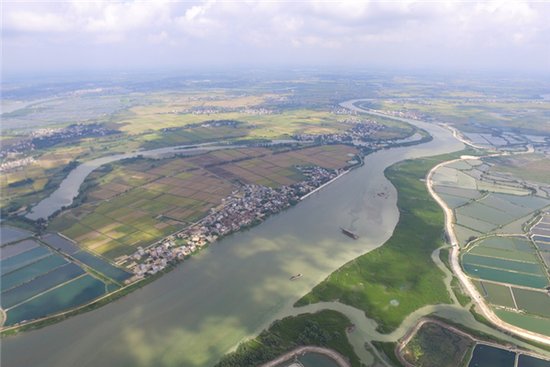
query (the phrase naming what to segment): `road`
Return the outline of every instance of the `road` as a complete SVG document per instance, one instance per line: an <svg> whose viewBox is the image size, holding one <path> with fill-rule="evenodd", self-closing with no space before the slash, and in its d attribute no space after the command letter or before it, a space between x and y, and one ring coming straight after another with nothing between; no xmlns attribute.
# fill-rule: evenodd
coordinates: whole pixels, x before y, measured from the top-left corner
<svg viewBox="0 0 550 367"><path fill-rule="evenodd" d="M547 345L550 345L550 338L540 334L525 330L516 326L507 323L498 318L489 306L487 305L475 286L471 283L467 275L463 272L459 262L460 248L453 226L454 216L453 212L435 191L433 188L433 175L437 169L447 164L460 161L466 159L464 156L460 158L441 163L432 168L428 174L426 181L427 188L430 194L441 207L445 214L445 228L451 243L451 265L453 273L456 275L463 287L475 303L477 307L481 312L483 316L496 326L513 334L524 338L533 341ZM481 157L468 157L468 159L474 158L478 159Z"/></svg>

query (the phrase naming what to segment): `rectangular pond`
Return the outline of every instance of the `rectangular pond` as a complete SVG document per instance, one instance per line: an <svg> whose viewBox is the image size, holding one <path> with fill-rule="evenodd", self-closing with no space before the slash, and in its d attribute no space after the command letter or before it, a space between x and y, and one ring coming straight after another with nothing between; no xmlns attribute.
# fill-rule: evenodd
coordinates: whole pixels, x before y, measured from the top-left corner
<svg viewBox="0 0 550 367"><path fill-rule="evenodd" d="M468 367L514 367L515 363L515 352L482 344L477 344L473 352L473 354Z"/></svg>
<svg viewBox="0 0 550 367"><path fill-rule="evenodd" d="M30 320L43 317L63 311L89 302L105 293L105 287L104 283L89 275L85 275L73 281L62 286L49 291L39 296L17 306L7 311L7 316L6 325L13 325L24 320Z"/></svg>
<svg viewBox="0 0 550 367"><path fill-rule="evenodd" d="M30 281L13 288L7 291L1 293L1 302L2 308L7 309L16 305L30 298L46 291L51 288L57 286L85 273L79 266L73 263L69 263L38 277L37 277Z"/></svg>
<svg viewBox="0 0 550 367"><path fill-rule="evenodd" d="M2 276L2 281L0 285L1 291L4 291L18 285L29 281L36 277L46 273L58 267L68 263L64 258L56 254L51 255L46 257L33 263Z"/></svg>
<svg viewBox="0 0 550 367"><path fill-rule="evenodd" d="M129 273L112 265L108 262L100 258L89 253L84 251L81 251L71 255L75 258L79 260L83 263L91 267L95 270L105 275L106 276L119 282L122 282L133 275Z"/></svg>

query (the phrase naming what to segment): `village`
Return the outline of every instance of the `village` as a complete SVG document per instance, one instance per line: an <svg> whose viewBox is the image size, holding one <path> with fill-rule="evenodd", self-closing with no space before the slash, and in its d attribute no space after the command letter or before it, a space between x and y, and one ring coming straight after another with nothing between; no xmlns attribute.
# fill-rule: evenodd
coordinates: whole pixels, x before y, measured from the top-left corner
<svg viewBox="0 0 550 367"><path fill-rule="evenodd" d="M341 132L325 134L299 134L293 135L293 138L298 141L312 141L319 144L353 144L364 145L364 143L372 141L372 135L376 132L384 129L384 126L370 119L360 119L351 117L343 121L345 123L352 126L348 129Z"/></svg>
<svg viewBox="0 0 550 367"><path fill-rule="evenodd" d="M342 170L330 170L314 166L297 166L306 179L290 186L282 186L276 189L264 186L249 184L244 185L223 200L219 206L212 209L208 215L196 223L177 233L169 236L145 249L140 246L132 256L122 256L116 260L119 265L131 261L126 267L133 271L134 277L128 279L127 284L138 280L148 275L153 275L173 264L180 262L198 250L222 237L259 223L270 215L275 214L297 203L305 196L346 171Z"/></svg>

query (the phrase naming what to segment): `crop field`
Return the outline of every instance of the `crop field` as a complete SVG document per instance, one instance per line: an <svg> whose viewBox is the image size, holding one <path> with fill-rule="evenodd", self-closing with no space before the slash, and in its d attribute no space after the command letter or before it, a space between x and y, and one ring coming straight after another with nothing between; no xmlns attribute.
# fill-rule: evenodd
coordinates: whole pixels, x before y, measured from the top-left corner
<svg viewBox="0 0 550 367"><path fill-rule="evenodd" d="M510 308L515 308L515 304L512 296L511 291L509 286L486 282L480 281L474 281L474 283L484 297L486 298L489 303Z"/></svg>
<svg viewBox="0 0 550 367"><path fill-rule="evenodd" d="M52 250L44 244L33 238L28 238L2 246L0 266L2 270L0 305L7 315L6 325L12 325L23 321L42 317L63 311L90 301L105 293L131 275L99 259L93 262L94 256L80 251L80 255L74 250L79 250L74 244L56 234L49 233L42 236L40 240L65 254L73 257L67 258ZM88 267L81 267L81 262L98 273L102 273L105 277L115 281L100 280L87 273ZM25 232L25 236L33 234Z"/></svg>
<svg viewBox="0 0 550 367"><path fill-rule="evenodd" d="M547 156L540 154L523 154L513 156L489 158L490 162L493 163L492 170L493 171L509 174L513 176L521 177L527 180L548 184L550 184L550 164Z"/></svg>
<svg viewBox="0 0 550 367"><path fill-rule="evenodd" d="M467 352L473 348L474 344L473 340L464 336L455 333L450 330L435 323L424 323L403 350L403 357L410 363L415 366L425 366L454 367L462 365L468 353Z"/></svg>
<svg viewBox="0 0 550 367"><path fill-rule="evenodd" d="M542 136L547 135L550 129L547 124L550 107L548 103L540 103L536 101L524 101L511 103L507 101L485 101L481 102L475 101L465 101L459 97L458 99L430 99L430 103L421 103L424 101L398 100L378 100L376 108L390 110L405 111L424 114L433 118L438 121L447 122L454 125L462 131L474 133L483 133L486 138L497 144L503 138L491 136L489 129L494 128L498 129L511 128L519 131L523 134L532 134Z"/></svg>
<svg viewBox="0 0 550 367"><path fill-rule="evenodd" d="M184 158L170 158L159 160L137 159L113 165L107 173L95 173L94 179L96 183L88 193L84 204L63 213L53 220L48 229L60 232L91 252L111 260L135 252L137 246L146 246L202 218L242 183L251 183L274 187L292 184L304 179L294 165L316 165L326 168L343 168L356 152L354 148L342 145L313 147L274 154L270 149L260 148L227 149Z"/></svg>
<svg viewBox="0 0 550 367"><path fill-rule="evenodd" d="M545 292L539 292L523 289L517 288L513 288L513 292L517 303L519 308L524 311L531 314L541 316L550 319L550 296Z"/></svg>

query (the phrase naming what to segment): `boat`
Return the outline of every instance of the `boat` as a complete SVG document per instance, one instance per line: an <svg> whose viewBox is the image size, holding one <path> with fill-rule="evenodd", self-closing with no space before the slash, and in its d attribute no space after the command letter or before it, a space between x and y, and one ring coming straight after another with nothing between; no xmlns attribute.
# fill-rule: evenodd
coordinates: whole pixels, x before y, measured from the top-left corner
<svg viewBox="0 0 550 367"><path fill-rule="evenodd" d="M357 234L347 229L340 227L341 230L343 234L344 234L355 240L356 240L360 237Z"/></svg>
<svg viewBox="0 0 550 367"><path fill-rule="evenodd" d="M296 274L290 277L290 279L291 281L296 280L302 277L304 275L301 273L297 273L299 274Z"/></svg>

